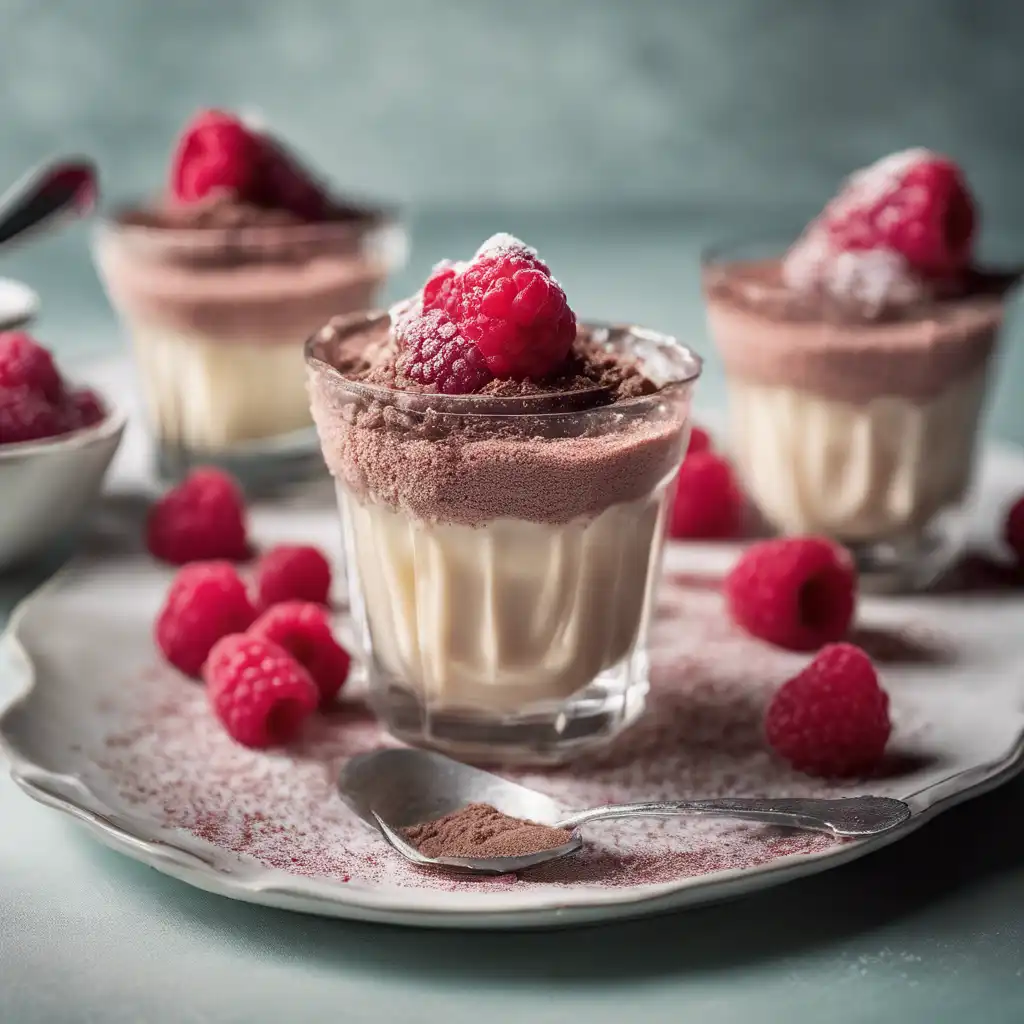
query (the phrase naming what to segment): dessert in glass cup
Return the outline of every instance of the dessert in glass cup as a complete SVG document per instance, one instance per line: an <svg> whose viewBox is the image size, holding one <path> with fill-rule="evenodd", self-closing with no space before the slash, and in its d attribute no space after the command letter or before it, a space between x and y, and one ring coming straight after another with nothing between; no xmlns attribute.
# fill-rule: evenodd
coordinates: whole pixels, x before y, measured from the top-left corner
<svg viewBox="0 0 1024 1024"><path fill-rule="evenodd" d="M950 565L959 551L989 368L1017 274L980 270L974 263L975 206L960 169L947 158L920 149L894 154L851 176L834 199L795 241L749 240L708 253L702 270L709 329L726 365L733 452L746 490L768 524L783 534L827 534L852 550L866 586L877 589L913 589L929 585Z"/></svg>
<svg viewBox="0 0 1024 1024"><path fill-rule="evenodd" d="M100 226L95 245L96 260L109 296L131 335L163 476L176 480L197 463L220 463L246 479L267 483L321 466L306 394L302 344L331 315L372 305L389 271L405 258L405 236L386 209L350 204L332 195L276 138L227 112L205 111L188 123L177 143L164 196L117 211Z"/></svg>
<svg viewBox="0 0 1024 1024"><path fill-rule="evenodd" d="M641 712L647 687L646 632L660 563L665 509L688 438L690 394L701 367L699 358L669 337L642 328L577 322L563 291L535 252L509 235L496 235L466 263L438 265L420 293L387 312L337 317L310 339L306 348L312 408L326 461L335 479L345 539L352 608L367 658L372 705L390 731L405 740L485 762L561 761L616 734Z"/></svg>

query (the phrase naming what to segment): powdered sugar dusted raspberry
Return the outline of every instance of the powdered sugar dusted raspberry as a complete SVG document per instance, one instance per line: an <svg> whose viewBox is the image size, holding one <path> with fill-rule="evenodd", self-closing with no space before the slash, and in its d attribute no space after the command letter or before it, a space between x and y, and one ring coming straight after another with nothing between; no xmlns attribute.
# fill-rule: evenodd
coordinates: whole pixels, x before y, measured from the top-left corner
<svg viewBox="0 0 1024 1024"><path fill-rule="evenodd" d="M383 888L427 888L454 891L507 890L535 887L626 887L670 882L727 869L751 868L783 856L820 853L836 844L828 837L697 819L636 820L588 826L584 853L527 873L490 880L462 879L418 872L395 855L346 808L334 788L338 770L349 757L391 743L364 708L354 687L338 710L312 719L298 744L283 754L261 754L233 744L212 717L201 691L162 669L149 669L118 688L119 701L132 702L116 732L91 753L86 770L116 788L124 809L184 830L226 851L296 875ZM670 582L665 586L652 637L652 694L644 718L606 750L562 770L508 773L525 784L547 793L568 808L631 800L720 795L842 795L886 788L884 779L870 783L826 784L793 772L767 750L761 735L761 717L775 687L805 664L805 658L768 648L739 634L727 621L717 591ZM894 747L909 736L908 724L897 719Z"/></svg>
<svg viewBox="0 0 1024 1024"><path fill-rule="evenodd" d="M517 253L542 263L536 249L528 245L518 238L508 233L500 232L493 235L482 243L474 255L474 259L511 253Z"/></svg>

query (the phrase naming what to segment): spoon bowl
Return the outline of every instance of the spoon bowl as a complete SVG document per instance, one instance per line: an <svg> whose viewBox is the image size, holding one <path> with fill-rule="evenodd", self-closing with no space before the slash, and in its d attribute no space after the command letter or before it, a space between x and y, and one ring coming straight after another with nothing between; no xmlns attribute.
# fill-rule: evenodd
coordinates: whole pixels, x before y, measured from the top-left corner
<svg viewBox="0 0 1024 1024"><path fill-rule="evenodd" d="M661 801L604 806L571 813L543 794L433 752L415 749L385 749L354 757L342 768L338 783L342 800L404 858L419 866L471 874L507 874L571 854L583 847L579 827L587 822L611 818L688 815L725 818L818 831L844 838L861 839L889 832L906 822L912 812L906 803L888 797L864 796L835 799L797 798L728 798L709 800ZM472 803L485 803L510 816L570 830L573 837L560 846L518 857L432 858L424 855L403 838L402 829L457 811Z"/></svg>

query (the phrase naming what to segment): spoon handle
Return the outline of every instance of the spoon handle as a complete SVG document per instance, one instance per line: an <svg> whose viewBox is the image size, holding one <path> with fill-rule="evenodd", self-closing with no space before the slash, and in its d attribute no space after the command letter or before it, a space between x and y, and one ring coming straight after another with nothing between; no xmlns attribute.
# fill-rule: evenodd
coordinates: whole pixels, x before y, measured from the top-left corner
<svg viewBox="0 0 1024 1024"><path fill-rule="evenodd" d="M910 817L910 808L904 802L890 798L870 796L834 799L804 798L772 799L736 798L684 801L661 801L603 806L580 812L560 820L558 827L571 829L588 822L610 818L689 815L726 818L819 831L842 837L864 837L884 833L905 822Z"/></svg>
<svg viewBox="0 0 1024 1024"><path fill-rule="evenodd" d="M82 216L90 212L96 201L96 172L92 163L84 159L74 159L53 162L32 170L0 197L0 245L4 245L44 225L55 218L72 213Z"/></svg>

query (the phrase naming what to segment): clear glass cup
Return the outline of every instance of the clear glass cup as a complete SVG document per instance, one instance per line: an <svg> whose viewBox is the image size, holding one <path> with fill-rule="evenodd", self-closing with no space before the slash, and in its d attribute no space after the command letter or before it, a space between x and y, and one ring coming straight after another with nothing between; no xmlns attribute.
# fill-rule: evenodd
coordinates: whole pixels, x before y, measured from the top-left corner
<svg viewBox="0 0 1024 1024"><path fill-rule="evenodd" d="M1016 275L978 274L977 289L959 298L919 303L875 320L795 293L781 280L780 261L796 232L789 236L752 239L716 247L703 256L702 281L709 330L726 366L731 450L745 489L768 527L783 535L827 535L850 548L866 590L888 592L927 589L958 560L965 537L980 421L990 368Z"/></svg>
<svg viewBox="0 0 1024 1024"><path fill-rule="evenodd" d="M529 399L414 394L355 382L338 371L340 350L362 335L388 330L386 313L350 317L307 342L311 403L327 462L335 478L344 536L351 608L367 664L371 706L389 731L402 740L482 763L558 763L608 740L632 722L642 709L648 684L647 627L661 560L664 521L688 436L690 398L701 360L671 338L639 328L584 325L599 342L637 358L658 392L598 406L589 392Z"/></svg>
<svg viewBox="0 0 1024 1024"><path fill-rule="evenodd" d="M94 236L94 258L109 297L131 336L155 445L158 475L173 483L199 464L216 464L236 474L249 490L268 491L324 472L309 411L302 347L309 334L333 315L367 308L375 302L389 273L401 266L408 252L405 229L392 213L380 211L364 218L315 224L184 228L155 227L120 215L103 221Z"/></svg>

